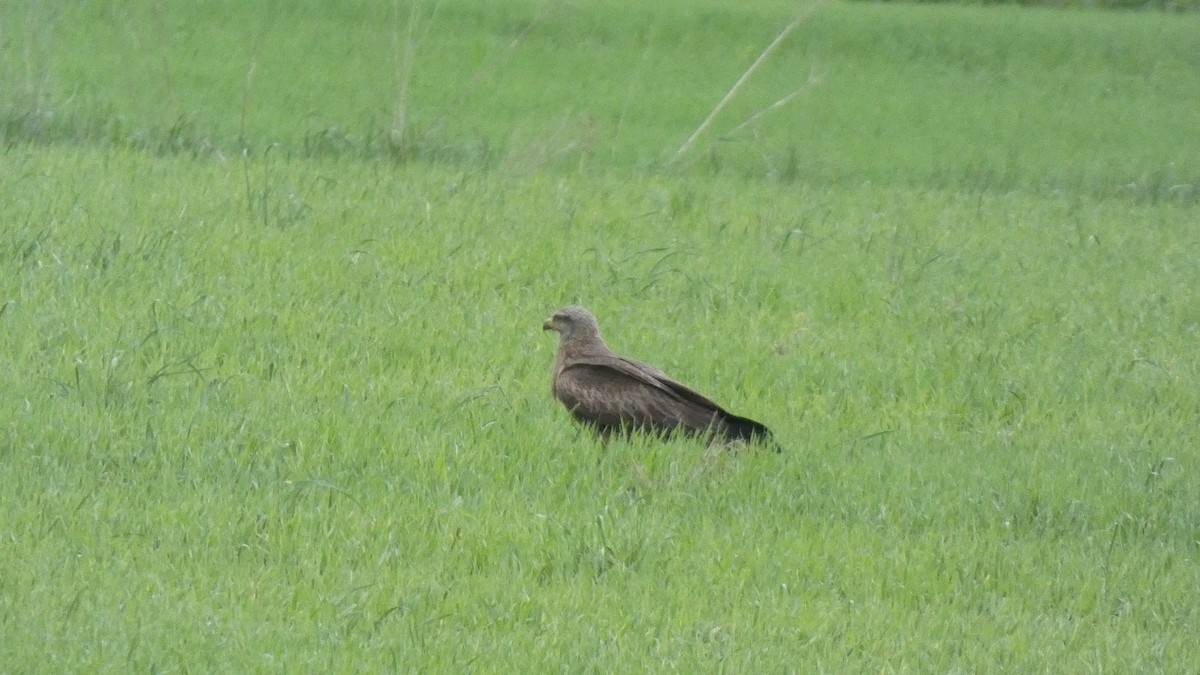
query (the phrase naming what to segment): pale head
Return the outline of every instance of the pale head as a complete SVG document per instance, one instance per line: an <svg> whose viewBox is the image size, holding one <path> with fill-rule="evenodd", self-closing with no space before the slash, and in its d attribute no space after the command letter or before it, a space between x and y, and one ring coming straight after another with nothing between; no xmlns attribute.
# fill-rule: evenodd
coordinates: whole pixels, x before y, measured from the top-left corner
<svg viewBox="0 0 1200 675"><path fill-rule="evenodd" d="M543 323L543 330L553 330L558 332L562 341L575 340L599 340L600 336L598 325L594 316L584 308L578 306L570 305L559 309Z"/></svg>

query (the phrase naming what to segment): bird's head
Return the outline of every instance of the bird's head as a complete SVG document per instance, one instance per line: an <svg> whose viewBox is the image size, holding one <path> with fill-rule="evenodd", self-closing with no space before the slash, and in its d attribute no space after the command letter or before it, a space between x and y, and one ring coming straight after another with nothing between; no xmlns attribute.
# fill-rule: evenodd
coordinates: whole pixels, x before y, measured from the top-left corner
<svg viewBox="0 0 1200 675"><path fill-rule="evenodd" d="M543 323L543 330L553 330L559 333L560 338L563 342L574 339L600 339L598 325L594 316L584 308L572 305L561 308Z"/></svg>

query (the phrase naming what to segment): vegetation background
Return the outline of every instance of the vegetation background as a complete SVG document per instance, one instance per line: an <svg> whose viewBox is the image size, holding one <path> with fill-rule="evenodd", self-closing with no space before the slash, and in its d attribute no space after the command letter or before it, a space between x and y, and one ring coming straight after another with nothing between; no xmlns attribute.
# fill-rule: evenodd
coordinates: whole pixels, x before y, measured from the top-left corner
<svg viewBox="0 0 1200 675"><path fill-rule="evenodd" d="M311 671L1190 672L1200 651L1199 357L1200 312L1200 18L1185 1L1146 11L943 4L742 2L284 2L42 3L5 0L0 15L0 571L0 671ZM553 340L539 331L542 318L567 301L588 305L616 349L654 363L776 431L785 454L712 454L693 442L594 444L548 395Z"/></svg>

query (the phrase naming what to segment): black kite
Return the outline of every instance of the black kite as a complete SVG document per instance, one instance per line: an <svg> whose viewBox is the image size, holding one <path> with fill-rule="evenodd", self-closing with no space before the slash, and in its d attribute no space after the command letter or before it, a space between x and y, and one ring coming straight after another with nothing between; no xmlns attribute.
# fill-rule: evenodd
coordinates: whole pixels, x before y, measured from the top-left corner
<svg viewBox="0 0 1200 675"><path fill-rule="evenodd" d="M715 402L678 382L653 366L618 355L608 348L602 339L594 316L582 307L568 306L555 312L543 325L543 329L558 331L560 339L556 355L553 379L553 393L578 422L591 429L606 443L614 433L624 435L639 431L665 436L676 432L708 438L710 443L765 442L780 450L767 427L756 421L730 413Z"/></svg>

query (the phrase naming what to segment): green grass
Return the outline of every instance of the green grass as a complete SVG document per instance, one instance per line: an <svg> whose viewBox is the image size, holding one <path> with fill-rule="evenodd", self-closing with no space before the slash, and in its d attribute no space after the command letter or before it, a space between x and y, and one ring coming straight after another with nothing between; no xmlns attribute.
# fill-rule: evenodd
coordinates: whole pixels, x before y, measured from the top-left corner
<svg viewBox="0 0 1200 675"><path fill-rule="evenodd" d="M725 129L791 90L817 63L823 84L763 123L759 137L703 144L680 171L661 167L790 15L791 5L565 5L542 18L514 50L500 55L541 9L515 3L484 9L448 2L426 19L411 99L417 144L402 155L383 147L394 92L391 8L288 4L266 18L240 4L172 7L159 16L85 7L19 12L26 29L5 32L45 60L24 69L17 47L4 52L5 78L42 103L38 115L10 115L0 183L0 671L817 672L1189 672L1200 649L1200 501L1195 497L1200 441L1197 149L1196 16L834 4L818 12L721 119ZM567 301L589 306L615 349L654 363L775 430L786 453L710 455L697 443L616 443L606 451L578 431L548 393L553 340L539 329L544 316ZM496 61L495 76L467 87L473 73Z"/></svg>
<svg viewBox="0 0 1200 675"><path fill-rule="evenodd" d="M9 135L122 142L158 150L240 155L244 146L257 154L272 144L292 155L416 156L474 167L485 165L521 172L546 168L654 168L670 157L759 53L795 13L795 3L758 1L752 11L717 2L490 3L418 2L416 13L389 3L181 3L160 12L90 3L51 11L39 5L14 11L12 35L25 39L0 62L10 84ZM1200 136L1193 92L1200 88L1200 15L830 3L807 20L747 85L689 159L705 169L790 181L902 183L920 187L1086 191L1103 194L1124 188L1159 197L1182 184L1194 200L1200 184L1193 138ZM815 72L821 84L750 129L725 137L738 124L802 85ZM410 32L413 56L401 148L389 148Z"/></svg>

